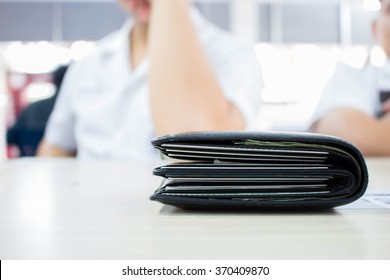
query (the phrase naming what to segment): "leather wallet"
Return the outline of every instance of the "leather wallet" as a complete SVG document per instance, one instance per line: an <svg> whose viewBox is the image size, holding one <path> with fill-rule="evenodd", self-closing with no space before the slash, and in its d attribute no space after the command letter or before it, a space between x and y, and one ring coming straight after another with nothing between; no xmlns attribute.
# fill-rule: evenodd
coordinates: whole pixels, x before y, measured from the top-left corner
<svg viewBox="0 0 390 280"><path fill-rule="evenodd" d="M317 209L332 208L353 202L364 194L368 183L368 171L363 157L359 150L351 144L335 137L315 134L299 133L229 132L200 132L165 136L152 141L153 146L161 151L164 156L181 161L154 169L154 175L164 177L162 184L151 197L151 200L182 208L231 210L260 209Z"/></svg>

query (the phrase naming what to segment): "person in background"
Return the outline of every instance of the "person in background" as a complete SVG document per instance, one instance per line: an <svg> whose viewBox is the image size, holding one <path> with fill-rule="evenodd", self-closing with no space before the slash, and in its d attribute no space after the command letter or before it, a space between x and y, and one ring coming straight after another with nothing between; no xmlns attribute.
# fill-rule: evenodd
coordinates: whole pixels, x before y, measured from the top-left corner
<svg viewBox="0 0 390 280"><path fill-rule="evenodd" d="M242 130L249 126L259 106L262 83L261 71L253 48L241 43L230 35L212 25L201 16L188 0L168 0L160 1L138 0L119 0L120 4L131 16L122 29L101 40L95 53L75 64L70 70L66 78L39 152L41 156L76 156L82 159L117 159L148 160L158 158L158 153L152 148L150 141L157 136L191 131Z"/></svg>
<svg viewBox="0 0 390 280"><path fill-rule="evenodd" d="M367 156L390 156L390 60L390 0L381 0L381 9L372 25L372 29L373 35L383 49L387 57L387 61L383 67L376 67L368 63L364 68L360 70L350 67L344 65L340 65L324 90L322 98L314 115L313 120L312 131L314 132L333 135L344 139L354 144Z"/></svg>
<svg viewBox="0 0 390 280"><path fill-rule="evenodd" d="M43 136L47 122L52 111L58 95L58 92L61 86L65 74L67 70L68 66L60 66L52 73L52 80L55 87L55 92L53 96L33 103L27 106L19 115L14 125L7 130L7 145L14 145L18 147L20 156L35 156L37 148Z"/></svg>

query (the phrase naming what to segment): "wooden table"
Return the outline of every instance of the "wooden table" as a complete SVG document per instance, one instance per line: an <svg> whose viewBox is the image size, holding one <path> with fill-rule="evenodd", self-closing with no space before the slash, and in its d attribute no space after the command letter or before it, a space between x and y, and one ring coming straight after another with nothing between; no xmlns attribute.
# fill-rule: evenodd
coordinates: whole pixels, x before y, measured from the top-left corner
<svg viewBox="0 0 390 280"><path fill-rule="evenodd" d="M345 207L322 213L221 213L185 211L149 201L149 197L159 185L160 179L151 175L154 164L115 162L83 162L75 160L35 159L26 159L0 162L0 259L121 259L126 260L147 259L216 259L223 260L246 259L390 259L390 209L361 207L363 200ZM368 164L371 176L369 192L375 191L390 192L390 159L368 159Z"/></svg>

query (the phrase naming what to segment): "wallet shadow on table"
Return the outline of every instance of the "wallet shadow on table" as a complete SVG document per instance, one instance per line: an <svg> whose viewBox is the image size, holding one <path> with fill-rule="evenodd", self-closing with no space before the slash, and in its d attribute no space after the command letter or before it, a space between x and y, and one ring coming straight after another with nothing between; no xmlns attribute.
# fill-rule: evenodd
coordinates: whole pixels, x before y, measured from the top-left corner
<svg viewBox="0 0 390 280"><path fill-rule="evenodd" d="M283 208L281 209L263 209L260 211L257 209L249 209L241 207L236 209L230 208L220 208L214 209L196 208L192 209L187 207L185 208L180 208L175 206L167 205L163 205L159 211L159 215L166 216L184 216L188 215L223 216L229 215L233 216L238 215L251 215L255 216L268 215L282 216L297 215L304 215L306 216L323 214L328 215L340 215L340 213L333 208L329 208L317 209L314 211L310 211L306 208L302 209L296 208L288 210Z"/></svg>
<svg viewBox="0 0 390 280"><path fill-rule="evenodd" d="M356 201L365 193L368 182L368 171L363 157L359 150L351 144L335 137L315 134L295 133L231 132L204 132L164 136L151 142L166 157L183 161L179 163L170 164L154 169L154 175L164 178L163 182L151 197L151 200L184 209L200 211L231 211L248 212L252 211L303 212L312 211L321 212Z"/></svg>

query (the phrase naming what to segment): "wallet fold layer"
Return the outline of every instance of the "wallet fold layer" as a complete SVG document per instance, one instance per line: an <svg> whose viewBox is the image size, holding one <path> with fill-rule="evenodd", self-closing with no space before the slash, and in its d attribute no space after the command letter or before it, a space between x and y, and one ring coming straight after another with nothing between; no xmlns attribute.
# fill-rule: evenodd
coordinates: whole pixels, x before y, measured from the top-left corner
<svg viewBox="0 0 390 280"><path fill-rule="evenodd" d="M300 133L229 132L201 132L165 136L152 141L153 146L167 157L178 160L179 162L156 168L153 174L164 178L162 184L151 197L151 200L182 208L201 209L239 210L252 209L320 209L336 207L353 202L363 195L368 185L368 171L363 157L359 150L351 144L335 137L314 134Z"/></svg>

